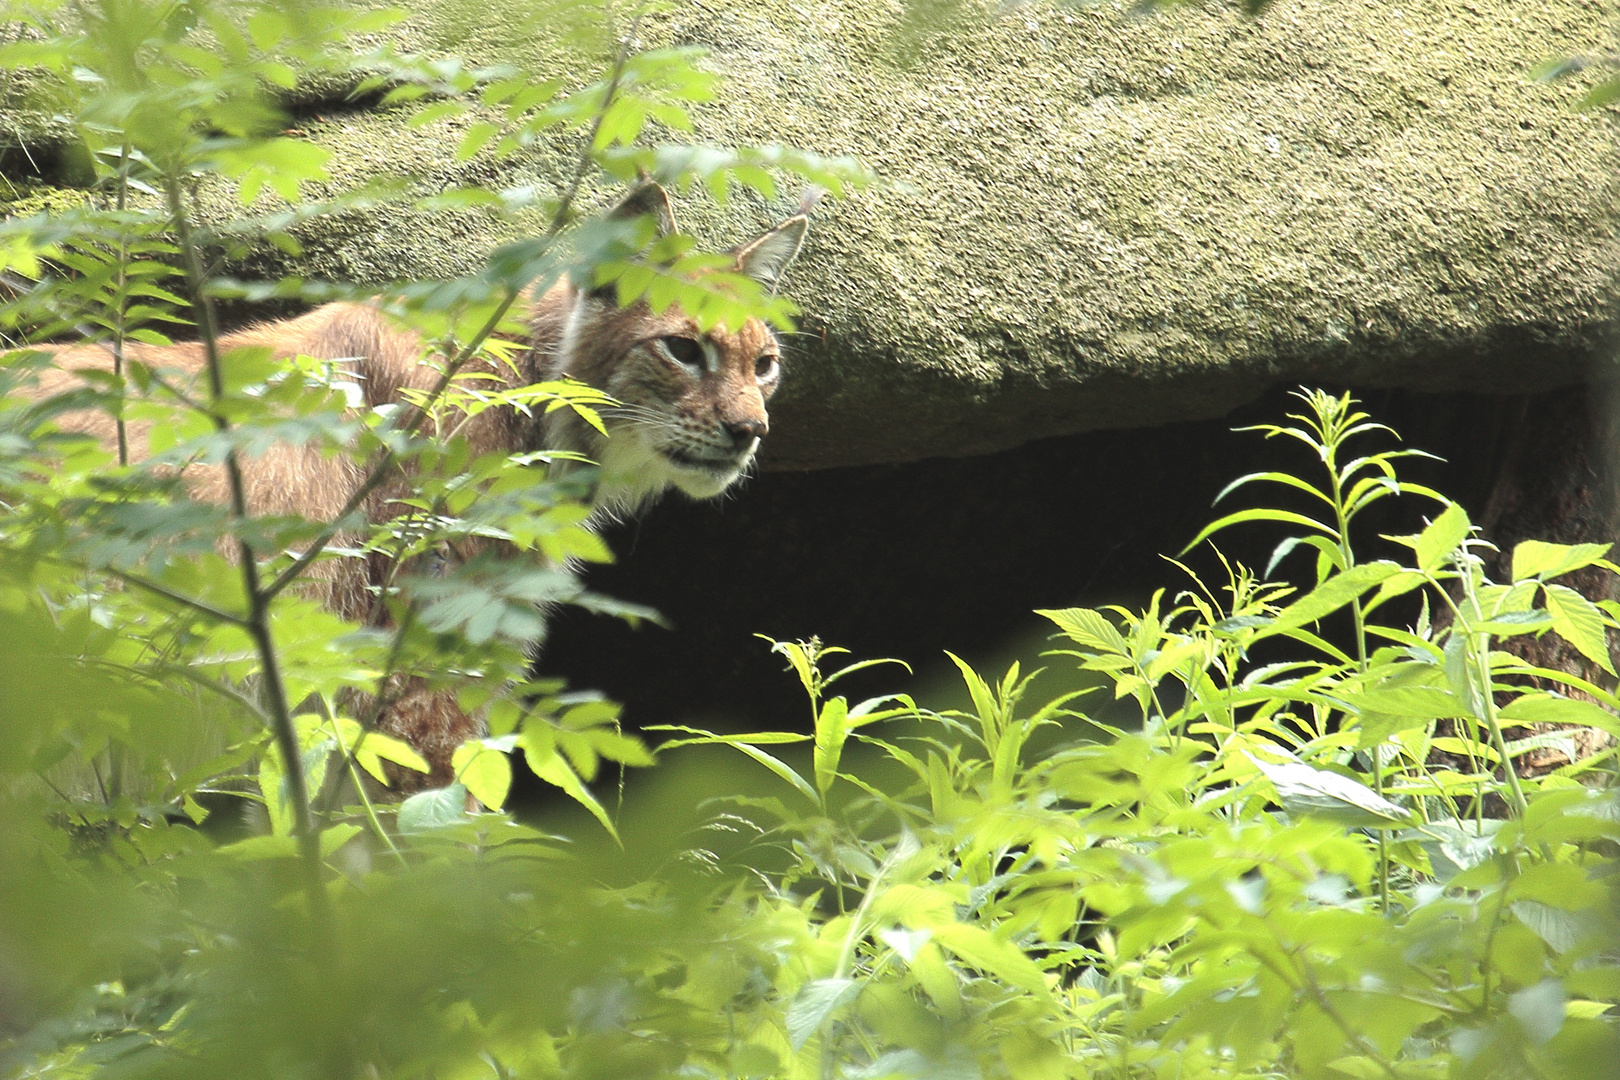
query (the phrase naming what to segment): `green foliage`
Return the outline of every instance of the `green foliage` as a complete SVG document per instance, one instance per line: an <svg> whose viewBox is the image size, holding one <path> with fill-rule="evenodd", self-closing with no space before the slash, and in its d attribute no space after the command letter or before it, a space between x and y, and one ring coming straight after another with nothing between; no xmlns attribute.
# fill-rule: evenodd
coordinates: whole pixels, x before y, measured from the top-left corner
<svg viewBox="0 0 1620 1080"><path fill-rule="evenodd" d="M1591 602L1560 579L1583 567L1614 568L1599 545L1522 544L1509 582L1492 581L1464 509L1397 477L1402 451L1361 451L1384 433L1345 398L1310 392L1291 423L1262 429L1311 447L1322 475L1255 474L1232 486L1280 485L1312 508L1237 510L1206 529L1285 525L1290 531L1263 574L1226 562L1225 581L1156 595L1144 609L1050 610L1063 663L1141 714L1131 729L1087 719L1084 692L1040 702L1037 672L988 678L958 660L972 709L939 712L901 695L852 702L834 692L853 670L819 641L773 643L807 693L811 730L735 736L681 728L656 754L740 753L785 785L780 799L677 790L669 807L702 803L698 832L664 831L618 817L591 787L612 766L651 766L655 751L621 730L613 704L526 677L537 603L579 603L637 618L652 615L583 593L558 562L605 557L578 496L538 455L475 455L463 429L483 409L572 409L591 422L602 396L566 383L497 391L484 375L514 354L506 315L521 292L571 275L720 319L790 314L769 298L708 274L686 239L653 248L650 227L577 220L581 176L650 174L723 197L733 181L770 195L783 172L836 188L859 171L782 148L647 147L648 133L685 130L685 107L718 91L687 52L613 48L597 77L499 71L343 44L391 17L344 6L110 1L16 12L32 29L0 53L0 64L55 74L53 107L75 124L103 181L89 207L0 225L13 339L82 332L117 356L115 371L66 396L0 400L0 1074L22 1077L1016 1077L1589 1077L1613 1073L1620 988L1614 858L1620 831L1613 748L1531 779L1510 766L1576 725L1620 735L1613 688L1520 660L1501 641L1555 634L1606 671L1620 604ZM339 364L220 349L213 300L353 296L345 285L222 282L210 261L246 235L291 238L297 219L379 191L301 200L325 168L318 149L284 133L277 93L336 72L407 107L477 114L462 153L508 153L554 130L580 133L579 171L551 194L455 191L434 202L546 210L547 232L494 253L478 275L386 289L382 300L434 343L439 385L401 406L365 410ZM370 523L352 505L325 519L249 514L231 477L256 457L292 443L349 464L366 492L387 482L401 515ZM376 785L426 762L373 727L403 678L455 691L491 732L454 752L455 782L392 806L372 801ZM601 823L566 840L501 814L515 753ZM1397 495L1427 499L1434 513L1401 562L1358 557L1357 517ZM359 558L387 566L367 620L345 621L310 596L328 570ZM189 321L208 363L199 386L123 352ZM232 184L252 217L203 227L187 211L194 184ZM89 413L152 432L146 460L78 433L68 420ZM0 390L48 376L49 357L23 348L0 361ZM232 498L194 500L177 469L213 465ZM507 545L509 557L439 565L442 547L477 539ZM1304 590L1269 578L1295 550L1315 556ZM1392 601L1420 597L1415 625L1391 622ZM606 17L602 41L634 39Z"/></svg>
<svg viewBox="0 0 1620 1080"><path fill-rule="evenodd" d="M712 740L741 748L788 782L803 801L730 800L766 827L755 848L779 853L775 890L830 906L779 1024L796 1056L787 1075L1234 1076L1610 1076L1618 1043L1610 1009L1620 985L1613 865L1620 820L1608 751L1532 780L1493 767L1541 744L1503 734L1536 718L1620 733L1614 695L1568 674L1533 668L1493 643L1520 634L1555 633L1574 644L1617 623L1552 578L1605 561L1607 546L1527 543L1515 552L1515 582L1490 582L1464 510L1396 477L1397 450L1344 459L1349 441L1382 431L1345 399L1311 392L1294 424L1261 429L1306 442L1326 467L1323 482L1277 473L1246 477L1309 492L1325 511L1316 517L1261 508L1229 515L1204 532L1255 520L1305 528L1277 557L1304 545L1317 553L1315 586L1299 594L1231 565L1219 593L1197 579L1167 607L1161 591L1145 609L1046 611L1067 647L1055 651L1140 708L1140 731L1109 729L1103 742L1077 738L1072 698L1024 708L1031 682L1014 666L994 684L959 662L974 709L940 714L906 702L883 719L912 721L898 736L853 732L899 772L840 758L849 710L824 699L819 643L778 645L818 706L814 759L803 772L759 748L807 736L692 734L665 747ZM1410 562L1357 562L1350 525L1372 501L1405 491L1439 501L1440 510L1407 544ZM1374 618L1389 599L1418 589L1427 597L1419 627L1405 630ZM1319 637L1321 620L1347 614L1355 656ZM1291 660L1255 665L1249 651L1269 637L1288 639ZM1437 767L1430 752L1442 744L1475 764L1467 775ZM1036 734L1048 725L1069 735L1041 745ZM1427 618L1428 602L1446 610L1443 629Z"/></svg>

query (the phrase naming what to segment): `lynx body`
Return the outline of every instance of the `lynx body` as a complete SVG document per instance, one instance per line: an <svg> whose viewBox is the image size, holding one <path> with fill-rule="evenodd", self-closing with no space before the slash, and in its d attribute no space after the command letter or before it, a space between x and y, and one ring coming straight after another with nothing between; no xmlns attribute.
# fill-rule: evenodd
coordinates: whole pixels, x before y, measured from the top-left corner
<svg viewBox="0 0 1620 1080"><path fill-rule="evenodd" d="M529 338L513 372L490 364L477 369L513 387L571 377L605 392L618 403L601 411L607 438L567 408L532 417L510 409L489 409L461 428L475 455L556 450L582 455L601 466L592 505L598 516L632 515L672 488L698 499L720 495L744 474L768 428L767 401L780 381L780 349L774 334L759 320L706 332L678 307L655 313L642 301L622 308L611 297L576 288L566 280L523 302ZM369 305L334 302L292 319L257 326L222 337L219 348L264 347L276 358L303 356L344 361L370 408L399 400L403 388L430 389L439 373L424 361L424 342ZM359 466L305 447L280 445L244 463L248 512L332 520L364 480ZM459 743L483 733L481 721L460 711L452 694L404 680L378 726L414 745L432 767L429 775L400 774L402 791L441 786L451 781L450 757ZM375 617L379 567L366 560L341 559L323 563L312 587L337 614L360 621ZM735 269L771 287L800 248L808 223L801 213L734 250ZM74 371L111 368L110 354L98 345L56 349L56 363L42 374L39 394L57 394L81 384ZM205 359L201 344L185 343L163 348L130 345L128 352L153 369L178 371L200 381ZM667 231L674 224L663 189L646 183L614 212L620 216L652 213ZM219 502L228 499L223 470L194 466L185 472L194 496ZM78 413L63 423L113 444L116 435L110 415ZM370 497L365 510L373 521L395 515L386 484ZM132 458L147 454L147 426L132 422L127 431Z"/></svg>

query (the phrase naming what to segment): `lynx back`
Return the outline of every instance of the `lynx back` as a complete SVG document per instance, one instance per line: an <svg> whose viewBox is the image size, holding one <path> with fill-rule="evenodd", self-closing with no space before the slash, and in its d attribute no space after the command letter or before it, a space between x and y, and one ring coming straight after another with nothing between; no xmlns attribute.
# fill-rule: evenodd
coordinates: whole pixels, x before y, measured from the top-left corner
<svg viewBox="0 0 1620 1080"><path fill-rule="evenodd" d="M693 498L717 497L745 474L770 426L766 404L781 379L780 346L768 326L754 318L737 327L706 329L676 306L655 313L644 300L622 307L610 296L565 280L520 302L529 341L514 365L474 364L480 377L510 388L571 377L603 391L615 401L601 412L606 436L566 408L533 418L510 408L494 408L456 422L474 455L567 451L600 464L591 507L597 519L636 513L673 488ZM221 339L219 348L258 347L277 359L303 356L340 361L372 408L401 400L401 393L430 388L440 376L423 341L366 304L334 303L292 319L252 327ZM354 462L326 457L309 447L279 444L243 464L247 509L252 514L295 514L314 521L329 521L360 491L364 472ZM401 675L384 686L377 727L414 745L432 768L428 775L399 771L396 793L447 785L456 746L485 732L481 717L461 711L453 693ZM372 559L339 559L320 564L309 589L342 617L381 625L389 618L376 597L386 588L385 571ZM808 223L801 213L730 251L730 268L772 290L802 245ZM82 385L78 371L111 369L110 353L97 345L59 348L37 392L41 397ZM206 358L197 343L165 347L129 346L129 354L148 366L199 382ZM612 212L617 217L651 215L666 232L675 224L664 189L646 182ZM225 502L228 489L221 468L193 465L183 472L193 497ZM64 424L113 443L113 420L103 412L69 415ZM363 503L370 521L386 521L402 512L386 484ZM147 429L130 424L129 449L136 460L147 455ZM457 559L501 549L485 540L447 554Z"/></svg>

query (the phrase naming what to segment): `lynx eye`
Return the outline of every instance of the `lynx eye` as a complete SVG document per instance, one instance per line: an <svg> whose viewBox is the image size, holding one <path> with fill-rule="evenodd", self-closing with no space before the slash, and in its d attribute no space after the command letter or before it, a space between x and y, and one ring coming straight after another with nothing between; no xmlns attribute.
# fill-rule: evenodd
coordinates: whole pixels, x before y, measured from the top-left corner
<svg viewBox="0 0 1620 1080"><path fill-rule="evenodd" d="M774 354L766 353L756 358L755 365L756 378L761 381L765 381L772 377L776 371L778 359Z"/></svg>
<svg viewBox="0 0 1620 1080"><path fill-rule="evenodd" d="M706 363L705 351L699 342L691 338L679 336L666 336L658 340L666 352L680 364L694 372L701 373L705 370Z"/></svg>

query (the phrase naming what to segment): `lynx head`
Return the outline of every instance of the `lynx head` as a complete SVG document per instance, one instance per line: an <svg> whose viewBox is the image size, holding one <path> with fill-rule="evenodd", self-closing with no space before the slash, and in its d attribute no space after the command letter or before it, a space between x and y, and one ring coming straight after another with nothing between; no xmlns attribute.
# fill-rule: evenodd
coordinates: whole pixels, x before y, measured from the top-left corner
<svg viewBox="0 0 1620 1080"><path fill-rule="evenodd" d="M602 413L608 439L589 429L580 450L598 462L602 475L596 502L611 512L633 512L672 487L696 499L720 495L744 474L769 426L766 404L781 378L780 348L774 333L757 318L738 327L701 330L694 319L674 305L657 314L643 301L621 309L610 292L580 291L574 294L558 350L561 371L605 391L619 403ZM745 274L771 290L800 249L809 223L802 212L730 251L734 272ZM619 218L650 214L665 233L675 231L674 218L666 193L657 184L643 183L612 213Z"/></svg>

